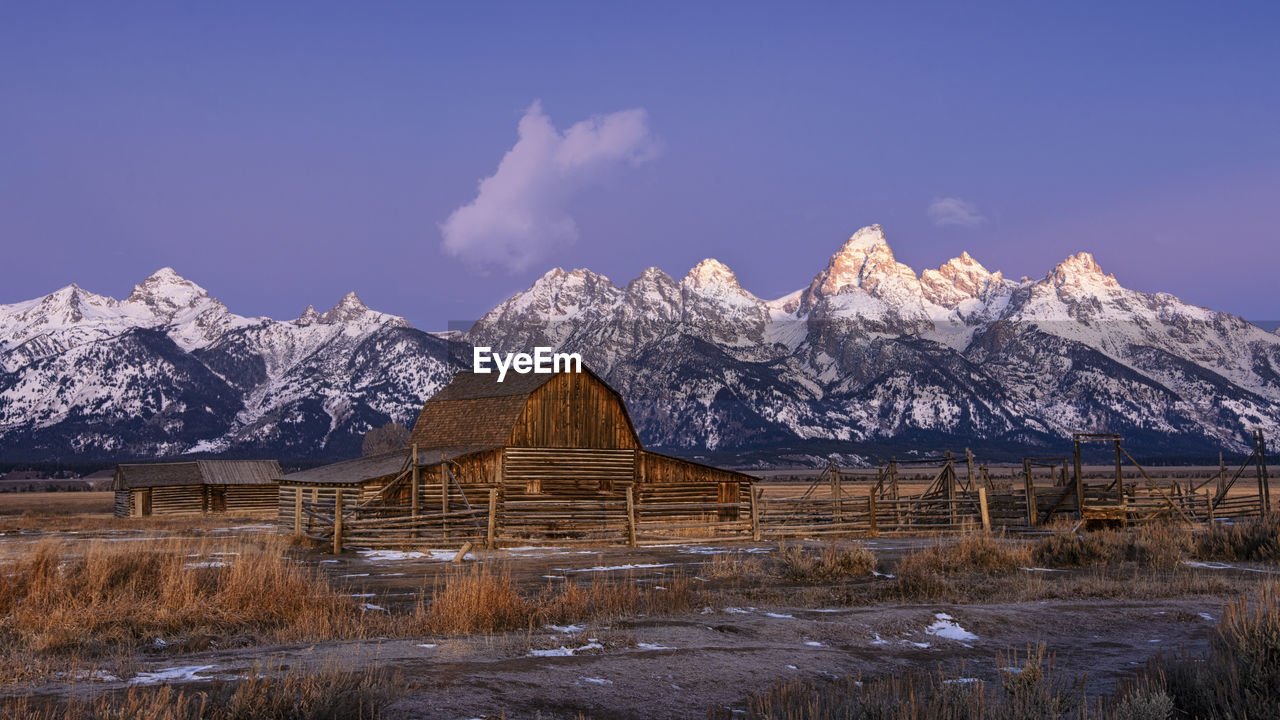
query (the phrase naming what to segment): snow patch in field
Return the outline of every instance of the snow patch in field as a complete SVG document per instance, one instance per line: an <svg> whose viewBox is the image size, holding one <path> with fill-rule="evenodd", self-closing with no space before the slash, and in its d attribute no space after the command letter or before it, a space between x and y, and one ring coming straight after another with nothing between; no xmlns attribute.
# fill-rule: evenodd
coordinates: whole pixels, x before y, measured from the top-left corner
<svg viewBox="0 0 1280 720"><path fill-rule="evenodd" d="M211 568L218 568L230 566L230 562L219 560L205 560L185 563L182 569Z"/></svg>
<svg viewBox="0 0 1280 720"><path fill-rule="evenodd" d="M570 657L579 652L591 650L602 650L605 648L600 643L592 641L582 646L575 648L570 648L563 646L554 649L538 650L530 650L529 657Z"/></svg>
<svg viewBox="0 0 1280 720"><path fill-rule="evenodd" d="M198 666L184 666L157 670L153 672L145 672L139 673L129 681L129 684L150 684L197 681L211 679L201 674L215 668L215 665L202 665Z"/></svg>
<svg viewBox="0 0 1280 720"><path fill-rule="evenodd" d="M362 609L368 611L385 611L385 608L374 604L369 603L365 603L362 605Z"/></svg>
<svg viewBox="0 0 1280 720"><path fill-rule="evenodd" d="M944 680L944 684L967 684L980 683L981 681L979 678L965 677Z"/></svg>
<svg viewBox="0 0 1280 720"><path fill-rule="evenodd" d="M794 616L790 614L769 612L763 613L767 617L779 619L794 619Z"/></svg>
<svg viewBox="0 0 1280 720"><path fill-rule="evenodd" d="M434 649L439 646L435 643L421 643L416 646L427 649Z"/></svg>
<svg viewBox="0 0 1280 720"><path fill-rule="evenodd" d="M804 644L811 647L826 647L823 643L816 641L805 641Z"/></svg>
<svg viewBox="0 0 1280 720"><path fill-rule="evenodd" d="M722 611L729 614L750 614L751 611L754 611L754 608L749 608L745 609L736 607L727 607Z"/></svg>
<svg viewBox="0 0 1280 720"><path fill-rule="evenodd" d="M664 646L653 643L637 642L636 647L642 650L674 650L677 648Z"/></svg>
<svg viewBox="0 0 1280 720"><path fill-rule="evenodd" d="M647 569L667 567L671 567L675 563L651 563L647 564L634 564L611 566L597 566L586 568L553 568L554 570L571 573L616 571L640 569Z"/></svg>
<svg viewBox="0 0 1280 720"><path fill-rule="evenodd" d="M612 685L613 681L607 679L595 677L583 677L579 680L592 684L601 685Z"/></svg>
<svg viewBox="0 0 1280 720"><path fill-rule="evenodd" d="M1056 569L1037 567L1023 567L1022 570L1032 572L1065 572L1065 570L1060 569Z"/></svg>
<svg viewBox="0 0 1280 720"><path fill-rule="evenodd" d="M1203 619L1209 621L1215 621L1215 618L1211 615L1205 612L1202 612L1197 615Z"/></svg>
<svg viewBox="0 0 1280 720"><path fill-rule="evenodd" d="M441 549L432 549L424 551L372 550L359 551L359 555L372 562L391 562L411 560L426 560L442 562L451 562L457 554L457 550ZM474 559L470 552L463 559Z"/></svg>
<svg viewBox="0 0 1280 720"><path fill-rule="evenodd" d="M935 622L926 628L926 633L932 635L958 641L978 640L978 636L966 630L956 623L952 617L945 613L935 613Z"/></svg>
<svg viewBox="0 0 1280 720"><path fill-rule="evenodd" d="M545 628L553 630L557 632L569 634L582 632L585 628L585 625L577 624L573 624L561 626L552 624L544 625Z"/></svg>

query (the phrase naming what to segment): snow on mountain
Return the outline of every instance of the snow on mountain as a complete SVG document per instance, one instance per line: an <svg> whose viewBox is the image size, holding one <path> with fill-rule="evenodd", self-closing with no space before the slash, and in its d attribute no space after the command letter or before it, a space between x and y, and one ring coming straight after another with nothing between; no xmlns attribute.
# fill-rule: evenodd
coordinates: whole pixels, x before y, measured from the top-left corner
<svg viewBox="0 0 1280 720"><path fill-rule="evenodd" d="M1189 456L1248 448L1251 427L1280 434L1280 336L1225 313L1189 305L1167 294L1127 290L1086 252L1070 256L1039 279L1009 280L966 253L919 273L897 261L882 228L873 224L851 235L805 286L772 301L756 297L723 262L706 258L678 279L651 267L622 287L591 270L551 270L461 333L424 334L399 317L371 310L352 292L323 313L310 305L293 321L236 316L202 288L165 267L144 280L122 301L70 286L42 298L0 307L0 451L11 457L152 455L202 451L294 457L354 455L363 432L390 419L411 422L423 399L448 380L449 360L467 343L518 352L542 345L578 353L624 395L644 442L665 448L750 453L770 458L923 452L966 445L1016 458L1036 447L1060 451L1064 439L1079 430L1123 432L1140 452Z"/></svg>
<svg viewBox="0 0 1280 720"><path fill-rule="evenodd" d="M0 308L0 442L8 454L172 454L188 451L291 452L298 456L351 454L368 428L393 420L411 422L422 400L446 381L447 341L409 327L403 318L371 310L352 292L323 314L311 307L294 322L237 316L199 286L165 267L139 283L124 301L90 293L72 285L45 297ZM394 359L395 367L382 368L380 358Z"/></svg>
<svg viewBox="0 0 1280 720"><path fill-rule="evenodd" d="M1125 289L1087 253L1072 255L1038 280L1011 281L965 253L921 274L896 260L881 227L873 224L851 235L805 288L767 302L744 290L731 270L714 259L698 263L679 283L652 267L622 289L587 271L554 270L477 322L467 339L514 349L540 344L579 352L631 401L640 429L650 442L686 448L733 448L768 442L818 441L861 442L953 439L1002 445L1049 443L1082 429L1128 432L1164 452L1190 453L1246 446L1246 427L1280 432L1280 411L1276 408L1280 346L1276 336L1231 315L1189 305L1166 293L1146 294ZM555 308L573 308L571 313L549 311L548 287L557 287ZM593 283L563 283L564 276L592 276Z"/></svg>

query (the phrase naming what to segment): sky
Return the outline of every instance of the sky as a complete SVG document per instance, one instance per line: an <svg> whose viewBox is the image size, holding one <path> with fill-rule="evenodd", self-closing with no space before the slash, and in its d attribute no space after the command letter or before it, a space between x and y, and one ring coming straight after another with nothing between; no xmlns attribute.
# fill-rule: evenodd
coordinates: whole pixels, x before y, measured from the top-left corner
<svg viewBox="0 0 1280 720"><path fill-rule="evenodd" d="M899 260L921 271L965 252L1011 277L1041 277L1071 252L1089 251L1128 288L1172 292L1187 301L1259 320L1280 319L1276 290L1280 216L1280 4L1156 2L934 3L5 3L0 12L0 304L36 297L72 282L117 298L158 267L171 266L243 315L295 318L310 303L324 310L353 289L371 306L430 330L473 319L554 267L588 267L621 285L653 265L678 278L704 257L719 258L755 294L770 299L807 285L845 238L864 225L880 223Z"/></svg>

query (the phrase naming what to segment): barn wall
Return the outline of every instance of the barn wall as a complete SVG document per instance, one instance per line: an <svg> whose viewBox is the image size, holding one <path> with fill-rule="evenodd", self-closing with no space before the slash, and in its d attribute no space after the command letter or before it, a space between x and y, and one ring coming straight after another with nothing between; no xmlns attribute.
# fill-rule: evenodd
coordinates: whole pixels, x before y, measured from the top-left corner
<svg viewBox="0 0 1280 720"><path fill-rule="evenodd" d="M552 498L591 498L624 497L635 480L636 454L634 450L610 450L543 448L508 448L505 452L502 475L505 498L513 499L521 497Z"/></svg>
<svg viewBox="0 0 1280 720"><path fill-rule="evenodd" d="M723 482L727 483L750 482L754 479L742 474L642 450L640 454L640 468L639 472L642 482L652 484L702 482Z"/></svg>
<svg viewBox="0 0 1280 720"><path fill-rule="evenodd" d="M639 449L640 444L631 426L621 399L600 381L586 373L563 373L554 377L531 394L515 423L507 445L513 447L536 448L560 448Z"/></svg>
<svg viewBox="0 0 1280 720"><path fill-rule="evenodd" d="M277 502L278 492L277 485L237 485L225 486L225 506L227 514L261 514L268 515L274 511Z"/></svg>
<svg viewBox="0 0 1280 720"><path fill-rule="evenodd" d="M204 505L203 486L197 485L183 486L155 487L149 489L151 493L151 515L169 515L202 514Z"/></svg>
<svg viewBox="0 0 1280 720"><path fill-rule="evenodd" d="M132 505L131 492L127 490L117 490L114 494L113 514L117 517L129 517Z"/></svg>

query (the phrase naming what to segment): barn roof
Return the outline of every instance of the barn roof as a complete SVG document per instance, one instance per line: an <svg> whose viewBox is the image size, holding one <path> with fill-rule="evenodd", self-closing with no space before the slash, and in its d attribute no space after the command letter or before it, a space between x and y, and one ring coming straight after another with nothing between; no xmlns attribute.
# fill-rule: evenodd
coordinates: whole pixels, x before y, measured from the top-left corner
<svg viewBox="0 0 1280 720"><path fill-rule="evenodd" d="M406 449L393 451L339 462L289 474L280 478L280 482L290 484L354 484L398 474L409 467L411 451ZM463 446L419 451L418 458L419 464L427 466L440 463L445 456L451 459L477 452L493 449L493 446Z"/></svg>
<svg viewBox="0 0 1280 720"><path fill-rule="evenodd" d="M117 466L112 487L117 490L163 486L228 485L273 485L282 472L276 460L200 460L188 462L122 464Z"/></svg>
<svg viewBox="0 0 1280 720"><path fill-rule="evenodd" d="M414 426L408 444L425 448L454 445L502 446L506 444L531 394L554 378L558 373L520 373L508 372L503 381L499 382L497 373L479 373L460 371L455 373L450 382L426 401ZM625 404L620 394L584 365L581 372L595 379L618 399L625 411Z"/></svg>

